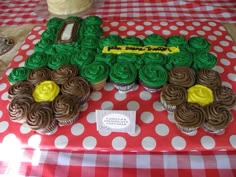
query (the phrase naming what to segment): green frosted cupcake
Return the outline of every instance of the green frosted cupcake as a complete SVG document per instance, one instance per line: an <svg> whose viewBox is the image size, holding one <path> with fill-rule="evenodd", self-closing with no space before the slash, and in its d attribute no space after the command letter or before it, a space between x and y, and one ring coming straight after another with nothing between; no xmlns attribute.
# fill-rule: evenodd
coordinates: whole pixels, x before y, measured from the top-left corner
<svg viewBox="0 0 236 177"><path fill-rule="evenodd" d="M82 29L84 30L83 37L93 37L98 38L102 35L103 31L103 30L102 28L95 25L88 25L90 26L86 26Z"/></svg>
<svg viewBox="0 0 236 177"><path fill-rule="evenodd" d="M193 62L192 55L188 52L183 52L185 51L177 53L176 53L168 55L168 60L165 66L167 70L171 70L173 67L180 66L185 66L190 67L192 64L192 60Z"/></svg>
<svg viewBox="0 0 236 177"><path fill-rule="evenodd" d="M102 53L98 53L95 57L95 61L98 61L103 62L109 65L109 66L113 65L116 61L116 55L114 54L108 54Z"/></svg>
<svg viewBox="0 0 236 177"><path fill-rule="evenodd" d="M13 68L11 72L8 77L8 81L12 84L13 84L18 81L22 81L27 80L27 78L31 70L29 68L23 67L16 67L18 68Z"/></svg>
<svg viewBox="0 0 236 177"><path fill-rule="evenodd" d="M50 29L57 28L57 29L64 23L64 19L55 17L50 19L49 19L46 25L48 29Z"/></svg>
<svg viewBox="0 0 236 177"><path fill-rule="evenodd" d="M81 41L81 49L84 50L92 50L96 51L99 46L98 39L90 36L86 37Z"/></svg>
<svg viewBox="0 0 236 177"><path fill-rule="evenodd" d="M57 69L58 67L65 64L69 64L70 62L69 57L67 55L57 54L55 55L50 57L48 63L48 67L53 70Z"/></svg>
<svg viewBox="0 0 236 177"><path fill-rule="evenodd" d="M106 46L114 46L121 45L122 43L122 38L118 35L110 35L102 37L99 41L99 45L100 49L102 49Z"/></svg>
<svg viewBox="0 0 236 177"><path fill-rule="evenodd" d="M44 52L48 53L46 51L50 50L52 47L53 42L54 44L54 39L50 38L46 39L42 39L36 44L34 48L34 52L39 52L44 53Z"/></svg>
<svg viewBox="0 0 236 177"><path fill-rule="evenodd" d="M98 26L102 25L103 22L101 18L97 16L89 16L85 18L83 22L85 25L94 25Z"/></svg>
<svg viewBox="0 0 236 177"><path fill-rule="evenodd" d="M205 52L209 51L210 47L210 43L203 37L199 36L193 36L195 37L191 37L188 41L188 43L186 47L188 51L192 53L201 52Z"/></svg>
<svg viewBox="0 0 236 177"><path fill-rule="evenodd" d="M143 45L142 40L136 37L132 37L131 36L123 38L123 45L129 45L138 46L142 46Z"/></svg>
<svg viewBox="0 0 236 177"><path fill-rule="evenodd" d="M167 59L166 55L158 53L145 53L141 55L141 57L145 64L152 63L163 65L165 65L167 63Z"/></svg>
<svg viewBox="0 0 236 177"><path fill-rule="evenodd" d="M155 34L152 34L148 36L143 40L144 45L146 46L150 45L161 46L165 46L167 44L167 40L163 37L159 35Z"/></svg>
<svg viewBox="0 0 236 177"><path fill-rule="evenodd" d="M29 68L30 69L34 69L43 67L47 66L49 58L50 58L50 56L44 53L38 52L34 52L33 54L26 59L25 63L25 67Z"/></svg>
<svg viewBox="0 0 236 177"><path fill-rule="evenodd" d="M167 40L167 46L173 46L178 47L182 50L187 44L187 41L184 36L177 35L174 35L170 36Z"/></svg>
<svg viewBox="0 0 236 177"><path fill-rule="evenodd" d="M103 62L95 61L94 62L90 64L83 67L82 69L81 76L87 80L91 85L94 91L95 90L99 90L103 88L106 83L107 77L108 79L109 71L109 66Z"/></svg>
<svg viewBox="0 0 236 177"><path fill-rule="evenodd" d="M93 62L95 57L95 52L91 50L81 50L77 52L72 55L70 59L70 63L77 66L79 68L80 68L84 65L87 65Z"/></svg>
<svg viewBox="0 0 236 177"><path fill-rule="evenodd" d="M110 74L109 73L110 80L114 85L115 88L121 91L125 91L125 92L130 90L134 87L136 83L135 84L137 77L137 70L134 64L128 62L124 64L125 63L118 63L120 62L116 63L111 67Z"/></svg>
<svg viewBox="0 0 236 177"><path fill-rule="evenodd" d="M140 56L136 54L127 53L123 53L117 56L117 62L122 63L126 63L128 62L134 64L137 69L140 69L143 65L143 61L140 57Z"/></svg>
<svg viewBox="0 0 236 177"><path fill-rule="evenodd" d="M199 52L201 53L197 53L193 55L193 63L192 68L196 71L197 71L204 68L212 69L215 66L217 62L217 57L214 55L208 52Z"/></svg>
<svg viewBox="0 0 236 177"><path fill-rule="evenodd" d="M158 90L167 82L168 78L168 74L166 70L165 70L163 66L156 64L149 63L149 64L144 65L139 71L139 79L140 83L144 86L145 89L150 92L155 92Z"/></svg>

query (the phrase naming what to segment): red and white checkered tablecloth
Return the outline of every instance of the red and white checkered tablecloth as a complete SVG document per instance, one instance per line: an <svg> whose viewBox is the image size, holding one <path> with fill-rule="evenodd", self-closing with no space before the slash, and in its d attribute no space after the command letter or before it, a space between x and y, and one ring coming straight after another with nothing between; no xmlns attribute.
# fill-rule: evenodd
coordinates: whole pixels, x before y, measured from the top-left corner
<svg viewBox="0 0 236 177"><path fill-rule="evenodd" d="M15 149L4 154L0 147L0 172L0 176L9 177L25 176L34 177L76 177L74 176L83 177L151 177L155 176L162 177L180 177L184 176L193 177L205 177L209 176L214 177L236 177L236 155L229 152L221 152L202 155L201 153L194 153L194 152L178 154L172 153L144 154L124 154L120 153L116 154L106 153L87 153L69 152L47 151L42 151L38 149L34 150L25 150Z"/></svg>
<svg viewBox="0 0 236 177"><path fill-rule="evenodd" d="M173 20L180 21L186 20L193 21L191 20L200 21L206 20L211 21L215 21L223 23L236 23L236 1L234 0L164 0L95 0L95 3L91 11L84 15L97 15L101 17L105 20L135 20L133 19L142 20L155 20L162 21ZM46 0L2 0L0 3L0 7L1 11L0 16L0 25L7 25L34 24L44 24L48 18L48 14Z"/></svg>

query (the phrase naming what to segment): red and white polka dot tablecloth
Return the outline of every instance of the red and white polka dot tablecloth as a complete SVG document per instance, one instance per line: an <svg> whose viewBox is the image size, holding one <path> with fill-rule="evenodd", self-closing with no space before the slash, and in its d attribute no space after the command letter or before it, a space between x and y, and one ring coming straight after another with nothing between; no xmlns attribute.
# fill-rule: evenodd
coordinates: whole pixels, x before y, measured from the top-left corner
<svg viewBox="0 0 236 177"><path fill-rule="evenodd" d="M24 60L34 52L33 47L40 40L40 36L46 28L43 26L36 26L27 37L10 65L2 77L0 83L0 143L4 145L9 145L27 148L38 148L42 150L52 150L110 152L149 152L182 151L213 151L224 150L231 151L236 149L236 119L236 109L231 109L234 119L230 124L223 135L216 135L208 133L201 129L194 136L189 136L182 133L178 130L173 122L173 114L169 114L163 108L159 101L160 93L150 93L144 90L143 86L138 86L135 91L126 93L120 93L109 83L100 91L96 91L92 93L89 100L82 108L78 119L73 125L61 127L52 135L44 135L38 134L30 130L28 126L11 122L8 116L7 105L9 104L7 91L10 85L6 79L13 67L24 66ZM197 35L204 36L211 44L210 52L217 56L218 60L217 65L213 68L220 73L224 85L231 87L236 93L236 47L223 26L216 22L199 22L195 21L191 22L175 21L168 22L134 21L104 21L103 25L104 35L113 34L118 34L122 36L136 36L142 39L149 34L156 33L166 37L176 34L185 36L187 39L192 36ZM136 110L136 132L133 134L119 133L99 133L96 129L95 109L114 110Z"/></svg>

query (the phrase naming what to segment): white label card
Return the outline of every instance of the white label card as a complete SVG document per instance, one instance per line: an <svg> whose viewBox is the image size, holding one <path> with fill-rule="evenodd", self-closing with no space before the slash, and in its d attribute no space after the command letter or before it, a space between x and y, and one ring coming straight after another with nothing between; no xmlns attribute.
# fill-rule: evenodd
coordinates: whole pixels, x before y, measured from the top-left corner
<svg viewBox="0 0 236 177"><path fill-rule="evenodd" d="M132 111L116 110L96 110L96 116L97 130L100 132L118 132L135 133L136 119L136 111Z"/></svg>

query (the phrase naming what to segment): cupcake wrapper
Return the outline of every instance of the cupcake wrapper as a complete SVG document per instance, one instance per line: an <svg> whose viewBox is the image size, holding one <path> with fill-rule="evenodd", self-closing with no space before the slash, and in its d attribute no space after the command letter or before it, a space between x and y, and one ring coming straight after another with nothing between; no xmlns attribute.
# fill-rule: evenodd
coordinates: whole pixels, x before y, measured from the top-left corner
<svg viewBox="0 0 236 177"><path fill-rule="evenodd" d="M204 123L202 126L203 129L208 132L211 133L215 134L220 135L224 134L225 130L224 129L220 129L216 130L211 128L212 127L209 127L207 123Z"/></svg>
<svg viewBox="0 0 236 177"><path fill-rule="evenodd" d="M199 127L193 128L185 127L181 126L176 123L177 128L182 132L188 135L194 135L196 132L198 128Z"/></svg>
<svg viewBox="0 0 236 177"><path fill-rule="evenodd" d="M152 93L154 93L161 90L161 88L153 88L146 86L144 86L144 89L149 92Z"/></svg>
<svg viewBox="0 0 236 177"><path fill-rule="evenodd" d="M51 125L47 128L46 129L44 128L36 130L36 132L39 132L37 133L43 134L50 135L56 132L58 127L58 121L55 119Z"/></svg>
<svg viewBox="0 0 236 177"><path fill-rule="evenodd" d="M79 112L77 115L70 119L57 121L59 122L59 126L63 126L73 124L79 117Z"/></svg>
<svg viewBox="0 0 236 177"><path fill-rule="evenodd" d="M124 92L131 90L135 85L135 82L133 82L133 83L125 85L117 84L118 83L113 83L115 88L121 91L125 91Z"/></svg>
<svg viewBox="0 0 236 177"><path fill-rule="evenodd" d="M104 88L104 87L106 83L107 78L106 78L101 81L96 83L92 83L91 85L94 91L95 90L96 91L101 89Z"/></svg>
<svg viewBox="0 0 236 177"><path fill-rule="evenodd" d="M162 98L161 96L160 100L163 107L169 112L174 112L175 108L176 110L176 105L168 105Z"/></svg>

